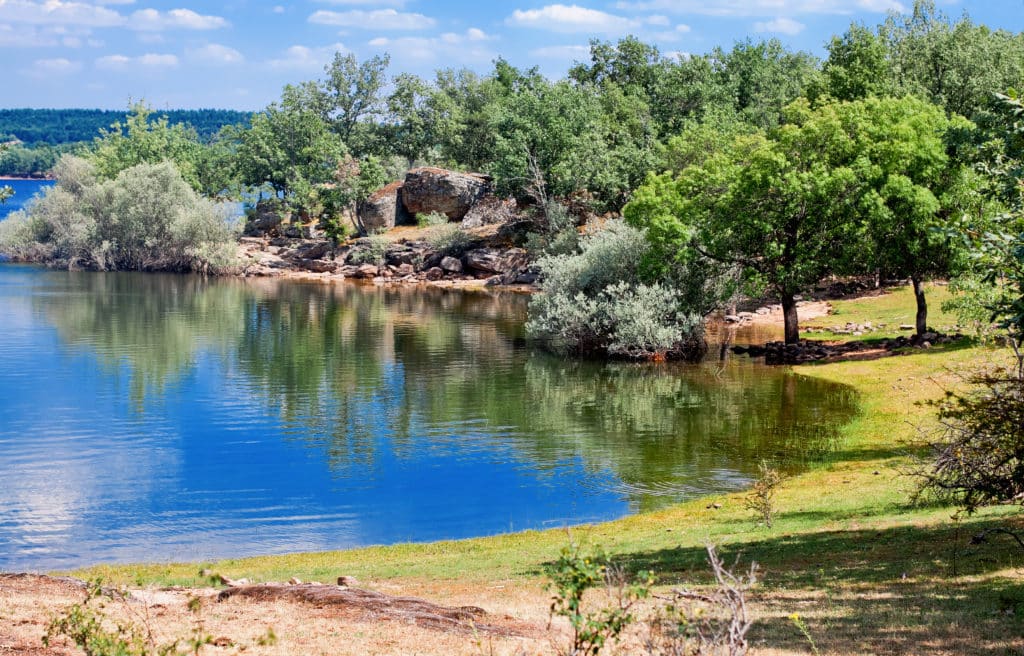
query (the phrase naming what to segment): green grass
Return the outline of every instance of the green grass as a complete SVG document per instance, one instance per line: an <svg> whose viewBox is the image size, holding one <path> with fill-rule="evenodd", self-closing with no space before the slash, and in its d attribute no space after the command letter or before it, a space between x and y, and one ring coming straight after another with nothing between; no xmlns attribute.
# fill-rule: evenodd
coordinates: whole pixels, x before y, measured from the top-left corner
<svg viewBox="0 0 1024 656"><path fill-rule="evenodd" d="M902 335L910 337L914 330L899 330L899 325L915 325L916 303L911 286L884 289L879 295L852 299L831 301L833 312L827 316L801 322L801 331L811 328L824 329L843 327L848 323L860 325L870 321L875 327L885 323L885 328L857 336L828 332L812 333L808 336L815 339L840 339L857 340L890 338ZM941 306L952 297L947 286L933 283L925 285L927 302L929 310L928 321L929 326L943 332L951 333L956 331L958 319L955 314L944 312Z"/></svg>
<svg viewBox="0 0 1024 656"><path fill-rule="evenodd" d="M728 555L759 561L766 575L758 594L755 644L770 651L807 653L806 643L787 616L799 611L824 653L1020 653L1024 645L1024 552L1005 539L971 546L969 538L984 528L1007 523L1024 528L1016 507L992 508L954 523L952 507L910 507L912 441L932 422L931 408L921 403L960 383L957 373L1005 357L999 351L974 346L925 351L906 356L796 368L802 374L850 385L860 393L861 413L841 430L841 441L829 464L786 480L776 500L779 511L773 530L763 529L743 506L743 494L722 495L616 521L571 529L573 539L605 548L632 570L653 569L662 585L705 579L704 545L713 541ZM459 585L536 586L546 565L568 541L566 530L551 530L458 541L198 563L103 566L72 573L125 584L202 585L199 570L205 567L231 577L258 580L332 580L343 573L368 581L450 581ZM879 297L837 303L836 320L900 323L908 295L898 291ZM937 307L943 291L931 294Z"/></svg>

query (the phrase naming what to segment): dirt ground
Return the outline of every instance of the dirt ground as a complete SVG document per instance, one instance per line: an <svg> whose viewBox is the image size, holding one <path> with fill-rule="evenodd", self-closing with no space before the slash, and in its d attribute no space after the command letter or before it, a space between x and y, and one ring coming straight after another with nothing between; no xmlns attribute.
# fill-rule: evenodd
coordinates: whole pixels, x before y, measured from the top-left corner
<svg viewBox="0 0 1024 656"><path fill-rule="evenodd" d="M541 590L495 588L464 590L457 583L447 582L442 586L372 586L382 594L420 597L449 606L483 606L487 612L477 620L489 628L476 630L469 621L460 627L439 629L421 626L410 619L388 617L386 610L279 600L266 601L237 598L218 601L220 591L212 588L187 590L161 589L129 590L125 599L106 600L101 612L119 622L127 622L150 634L154 645L165 645L181 639L180 650L187 650L187 641L197 631L214 639L199 652L207 656L240 654L268 656L324 655L339 656L435 654L471 655L534 654L550 653L551 637L548 628L547 595ZM80 655L69 639L59 639L47 649L41 640L51 619L85 600L86 590L80 582L33 575L0 575L0 656ZM201 599L198 610L190 610L190 600Z"/></svg>

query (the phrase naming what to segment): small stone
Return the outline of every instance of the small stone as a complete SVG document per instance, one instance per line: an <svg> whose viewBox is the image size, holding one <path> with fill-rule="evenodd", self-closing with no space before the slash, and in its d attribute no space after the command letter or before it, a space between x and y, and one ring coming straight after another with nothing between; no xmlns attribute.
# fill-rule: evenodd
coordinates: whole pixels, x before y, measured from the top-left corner
<svg viewBox="0 0 1024 656"><path fill-rule="evenodd" d="M288 584L291 585L301 585L302 581L296 577L293 577L289 579Z"/></svg>
<svg viewBox="0 0 1024 656"><path fill-rule="evenodd" d="M445 256L440 263L440 267L445 271L451 273L462 273L463 269L462 263L459 259Z"/></svg>
<svg viewBox="0 0 1024 656"><path fill-rule="evenodd" d="M337 585L343 587L350 587L358 585L359 581L355 577L349 576L339 576L337 580Z"/></svg>
<svg viewBox="0 0 1024 656"><path fill-rule="evenodd" d="M902 331L907 330L914 330L916 326L905 324L901 324L898 329Z"/></svg>
<svg viewBox="0 0 1024 656"><path fill-rule="evenodd" d="M444 270L439 267L434 267L429 269L425 272L425 276L426 280L432 281L436 281L441 279L445 276Z"/></svg>

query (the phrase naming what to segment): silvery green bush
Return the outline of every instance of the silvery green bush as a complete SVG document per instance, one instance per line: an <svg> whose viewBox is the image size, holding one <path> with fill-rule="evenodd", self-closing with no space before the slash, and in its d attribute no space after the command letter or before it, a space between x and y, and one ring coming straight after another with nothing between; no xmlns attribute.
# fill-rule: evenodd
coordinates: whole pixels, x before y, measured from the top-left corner
<svg viewBox="0 0 1024 656"><path fill-rule="evenodd" d="M92 163L80 158L65 155L54 169L58 182L22 212L16 213L0 224L0 251L18 259L98 270L146 270L216 272L230 267L234 260L237 226L232 223L224 206L199 196L183 178L173 163L141 164L124 170L112 180L99 180Z"/></svg>
<svg viewBox="0 0 1024 656"><path fill-rule="evenodd" d="M643 281L640 274L641 261L650 248L643 232L616 221L583 239L577 253L542 257L537 264L542 276L542 293L531 299L527 332L555 351L564 354L599 354L632 358L662 357L668 353L689 354L703 346L704 307L691 307L682 293L669 281Z"/></svg>

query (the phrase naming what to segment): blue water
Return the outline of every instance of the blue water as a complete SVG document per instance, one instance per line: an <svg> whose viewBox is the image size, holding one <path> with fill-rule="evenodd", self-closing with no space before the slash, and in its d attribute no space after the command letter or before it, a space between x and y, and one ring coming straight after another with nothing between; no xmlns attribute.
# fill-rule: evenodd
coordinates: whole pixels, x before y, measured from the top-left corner
<svg viewBox="0 0 1024 656"><path fill-rule="evenodd" d="M42 191L43 189L53 185L54 181L42 180L10 180L4 181L0 180L0 187L5 186L11 187L15 192L13 196L8 198L6 202L0 205L0 220L7 217L12 212L22 209L32 199L34 195Z"/></svg>
<svg viewBox="0 0 1024 656"><path fill-rule="evenodd" d="M608 519L715 491L746 486L764 456L796 469L828 456L836 445L833 427L855 414L855 400L848 390L737 359L694 366L646 366L564 362L521 345L525 302L520 296L314 285L269 281L207 280L185 276L57 272L18 265L0 265L0 570L41 570L110 562L195 560L476 536Z"/></svg>

